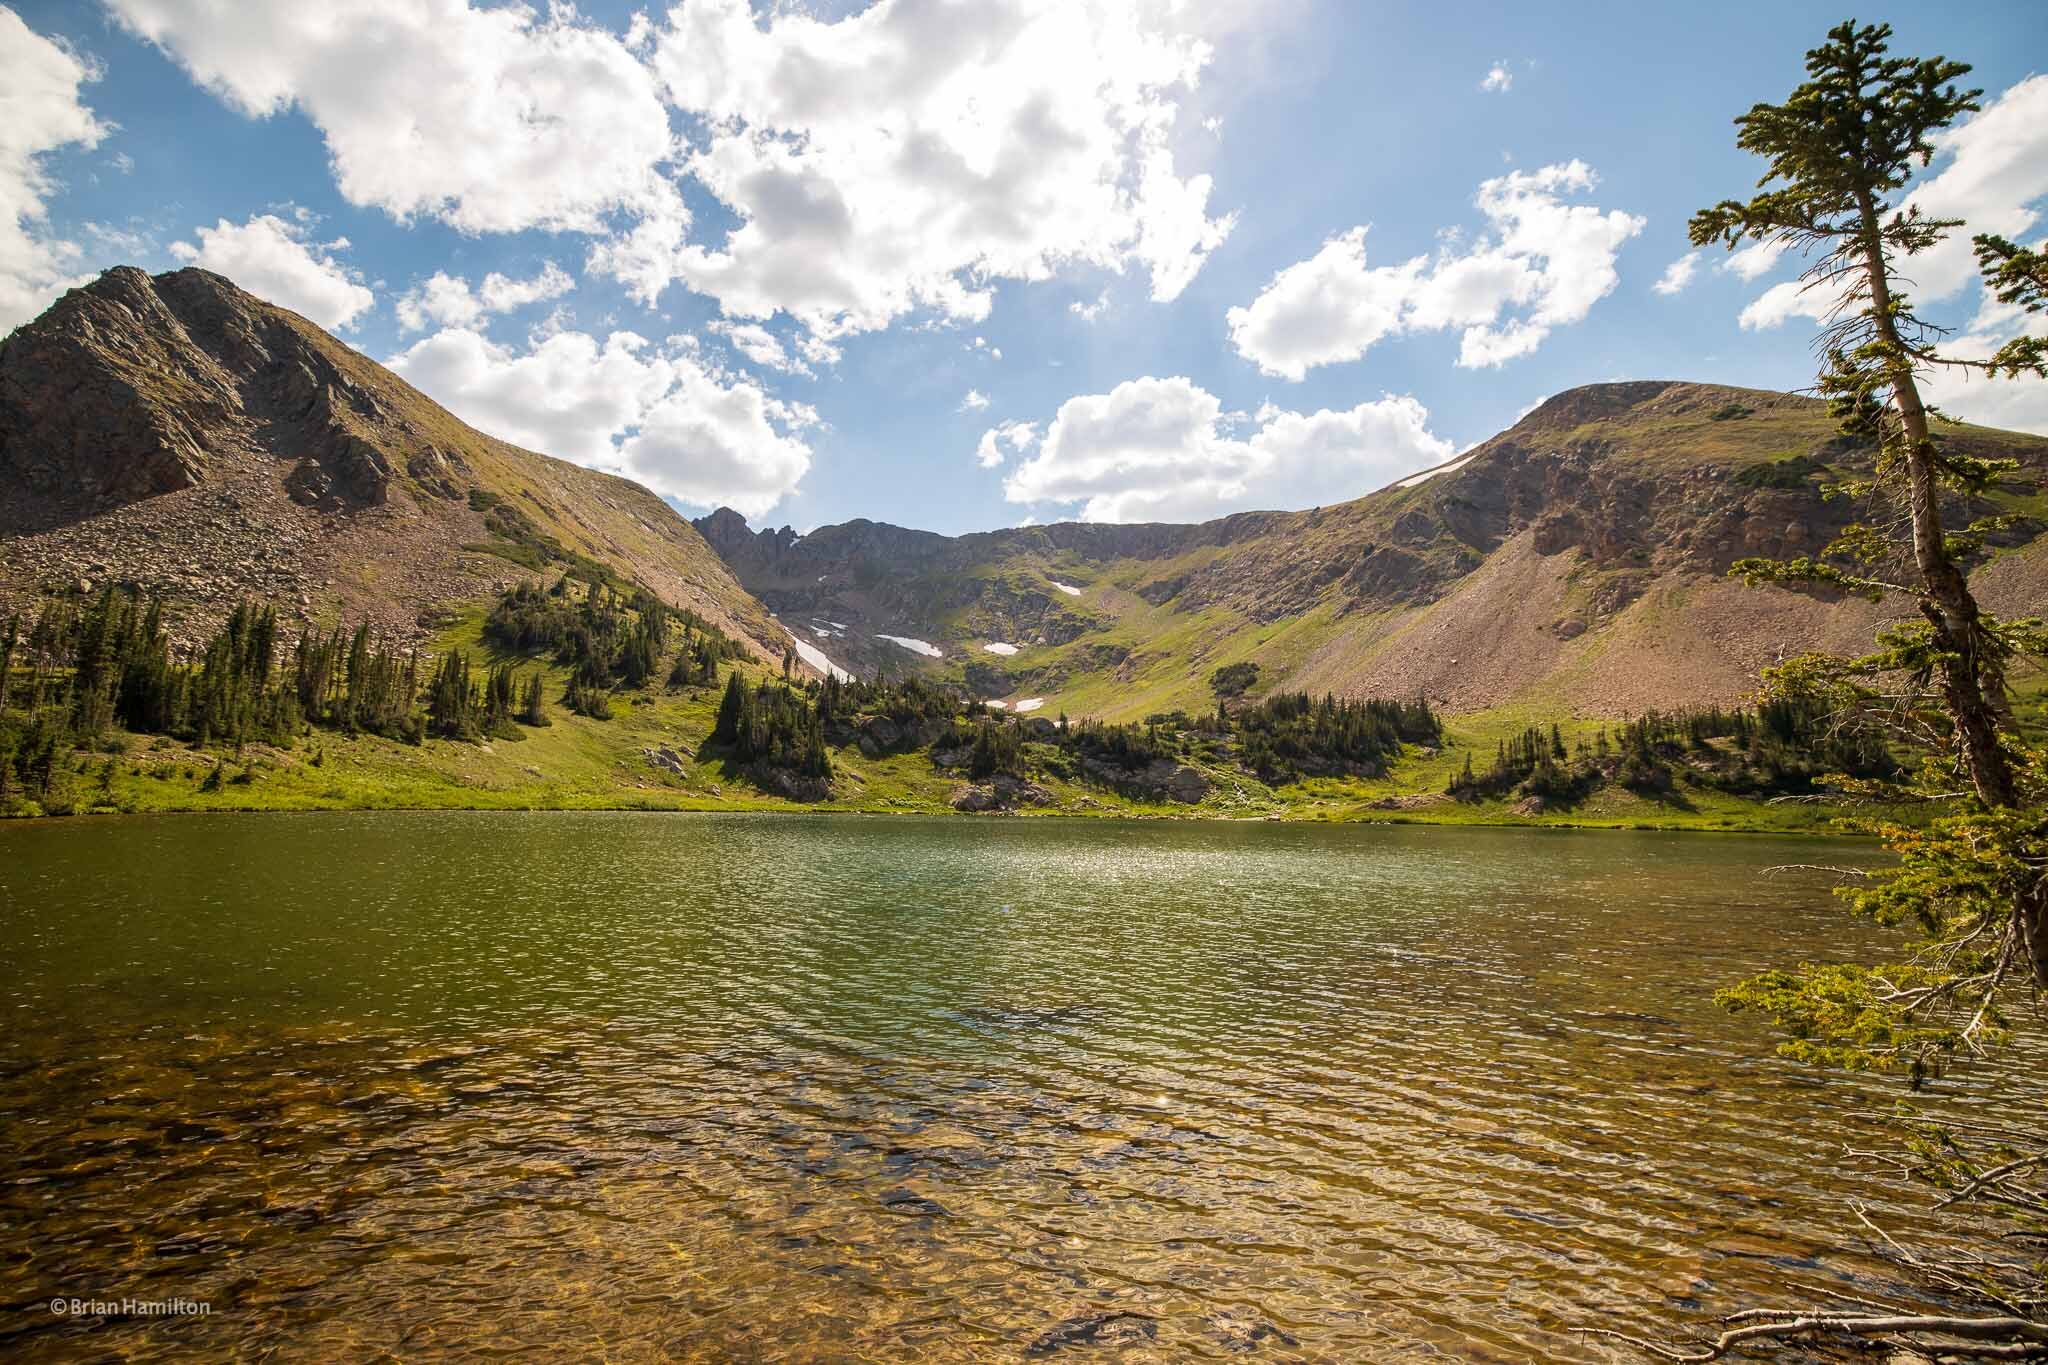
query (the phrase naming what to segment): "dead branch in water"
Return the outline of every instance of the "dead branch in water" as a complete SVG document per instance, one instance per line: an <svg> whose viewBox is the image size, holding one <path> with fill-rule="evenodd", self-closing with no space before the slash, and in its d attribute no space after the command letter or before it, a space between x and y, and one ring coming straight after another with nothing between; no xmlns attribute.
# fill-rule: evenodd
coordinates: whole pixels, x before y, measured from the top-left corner
<svg viewBox="0 0 2048 1365"><path fill-rule="evenodd" d="M1587 1334L1623 1341L1661 1359L1698 1365L1719 1360L1747 1343L1834 1334L1951 1359L2010 1360L2048 1359L2048 1323L2012 1316L1979 1317L1934 1315L1834 1313L1805 1310L1751 1309L1723 1318L1730 1326L1703 1349L1692 1352L1614 1330L1585 1328Z"/></svg>
<svg viewBox="0 0 2048 1365"><path fill-rule="evenodd" d="M1960 1246L1937 1252L1906 1245L1858 1208L1854 1211L1884 1256L1945 1298L1976 1302L1984 1313L1926 1313L1819 1291L1847 1308L1750 1308L1724 1316L1718 1336L1689 1345L1659 1342L1625 1331L1585 1328L1586 1334L1625 1342L1658 1359L1702 1365L1748 1349L1766 1350L1798 1341L1830 1337L1867 1346L1906 1350L1940 1361L2048 1360L2048 1281L2042 1265L2014 1247L2040 1241L2048 1227L2048 1138L1995 1125L1961 1121L1952 1124L1910 1123L1908 1143L1894 1153L1849 1153L1874 1159L1941 1192L1928 1213L1953 1217L1965 1205L2009 1224L1974 1251Z"/></svg>

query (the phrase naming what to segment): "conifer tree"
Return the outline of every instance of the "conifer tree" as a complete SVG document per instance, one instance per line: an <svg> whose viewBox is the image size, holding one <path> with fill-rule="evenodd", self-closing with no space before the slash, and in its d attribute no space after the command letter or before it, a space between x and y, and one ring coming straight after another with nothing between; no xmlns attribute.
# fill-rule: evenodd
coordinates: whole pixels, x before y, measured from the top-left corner
<svg viewBox="0 0 2048 1365"><path fill-rule="evenodd" d="M546 712L543 696L542 673L537 669L531 676L524 693L524 697L519 719L528 726L537 728L548 727L553 723Z"/></svg>
<svg viewBox="0 0 2048 1365"><path fill-rule="evenodd" d="M2048 652L2048 637L2038 621L2001 622L1982 610L1969 585L1964 560L1983 545L1984 524L1954 532L1943 521L1942 497L1983 492L2004 466L1950 450L1936 437L1920 381L1937 368L2048 376L2048 359L2040 345L2008 346L1988 363L1959 358L1940 349L1940 331L1917 315L1903 289L1912 261L1963 224L1929 216L1901 197L1914 169L1929 163L1938 131L1977 108L1980 91L1955 84L1970 68L1944 58L1912 59L1889 55L1890 27L1844 23L1806 57L1808 77L1782 105L1758 104L1737 120L1738 145L1768 159L1761 192L1747 202L1727 201L1694 216L1690 231L1695 244L1774 243L1813 253L1804 284L1829 296L1833 319L1823 336L1825 363L1820 382L1844 435L1879 447L1875 471L1862 491L1883 495L1905 508L1908 533L1902 545L1870 527L1852 525L1823 556L1785 562L1745 560L1736 567L1752 580L1822 582L1876 599L1899 593L1915 598L1922 622L1882 632L1877 653L1855 661L1809 656L1772 672L1779 691L1835 700L1845 720L1879 723L1871 681L1883 674L1901 682L1890 690L1931 703L1920 715L1952 736L1953 765L1979 804L1988 811L2018 811L2039 800L2031 761L2010 728L2005 672L2015 654ZM2012 881L2007 924L1985 947L2004 945L2036 988L2048 987L2048 870ZM2026 310L2048 304L2048 274L2039 255L1982 235L1976 243L1992 294ZM2048 830L2007 821L1998 840L2026 865L2038 857L2010 844L2048 844ZM1928 922L1945 918L1930 905Z"/></svg>
<svg viewBox="0 0 2048 1365"><path fill-rule="evenodd" d="M4 636L0 636L0 713L4 713L11 700L11 685L14 657L19 635L19 616L11 614L7 620Z"/></svg>
<svg viewBox="0 0 2048 1365"><path fill-rule="evenodd" d="M1880 447L1871 490L1894 495L1909 513L1910 535L1904 549L1916 582L1900 583L1887 576L1896 548L1872 528L1855 525L1821 556L1780 563L1752 560L1737 566L1752 580L1824 582L1876 599L1899 592L1914 597L1926 624L1889 640L1886 661L1905 673L1932 672L1951 721L1964 774L1986 807L2011 807L2018 796L2013 758L2004 740L2006 667L2028 633L1987 616L1970 589L1962 560L1982 544L1983 527L1954 532L1942 520L1942 494L1983 492L2006 466L1942 448L1920 382L1937 367L2048 374L2040 347L2007 349L1991 362L1972 362L1939 350L1940 331L1917 315L1904 291L1910 259L1938 245L1961 221L1932 217L1900 197L1916 168L1929 164L1937 132L1979 107L1980 90L1958 87L1970 66L1942 58L1915 59L1889 56L1890 27L1847 22L1807 55L1808 79L1781 105L1759 104L1736 120L1739 146L1768 159L1760 193L1746 202L1728 200L1694 215L1689 232L1695 245L1752 243L1790 248L1812 256L1803 287L1821 291L1831 310L1820 383L1845 436ZM2019 303L2040 302L2040 280L2023 253L1998 239L1981 238L1979 252L1993 268L1993 285Z"/></svg>
<svg viewBox="0 0 2048 1365"><path fill-rule="evenodd" d="M431 734L452 739L474 739L477 734L477 702L469 676L469 662L464 650L455 650L444 656L429 686L428 699L428 723Z"/></svg>
<svg viewBox="0 0 2048 1365"><path fill-rule="evenodd" d="M722 697L710 739L715 744L729 746L737 742L743 730L743 719L746 708L746 693L739 671L736 667L729 674L726 689Z"/></svg>
<svg viewBox="0 0 2048 1365"><path fill-rule="evenodd" d="M1947 526L1943 506L1985 492L2007 465L1973 458L1941 440L1921 382L1941 368L2001 377L2048 376L2048 342L2024 337L1985 360L1953 355L1906 295L1914 260L1964 224L1927 215L1905 195L1912 172L1930 162L1940 130L1980 107L1962 62L1890 56L1890 27L1849 22L1806 55L1807 78L1782 105L1759 104L1737 119L1738 145L1769 161L1757 195L1701 211L1690 223L1693 244L1770 244L1809 253L1804 288L1820 292L1827 311L1820 384L1843 435L1878 452L1870 477L1845 488L1901 510L1891 526L1852 525L1820 555L1783 562L1744 560L1735 569L1754 582L1822 583L1874 600L1912 598L1921 620L1880 631L1875 652L1858 660L1806 655L1766 671L1769 692L1916 746L1935 736L1916 781L1871 790L1947 812L1932 821L1878 828L1901 862L1844 892L1856 911L1881 925L1915 930L1918 941L1901 962L1812 964L1765 973L1720 993L1724 1005L1766 1014L1789 1034L1779 1051L1808 1061L1905 1070L1917 1079L2007 1036L2010 1003L2037 1011L2048 981L2048 754L2016 733L2007 699L2007 667L2018 655L2048 652L2040 621L1999 621L1980 607L1967 573L1990 525ZM2037 1243L2048 1145L2031 1135L2005 1134L1997 1152L1973 1152L1967 1134L1920 1131L1898 1164L1949 1191L1939 1208L1960 1203L2023 1220L2008 1236ZM2048 1337L2048 1273L1997 1255L1906 1260L1948 1292L1976 1293L1988 1312L1938 1321L1940 1338L1965 1340L1970 1358L2039 1356ZM1974 239L1988 294L2025 311L2048 305L2048 264L2038 252L1983 234ZM1718 1359L1735 1346L1804 1333L1802 1314L1763 1311L1689 1359ZM1896 1318L1827 1305L1831 1333L1894 1343ZM1787 717L1767 707L1745 742L1753 761L1771 764Z"/></svg>

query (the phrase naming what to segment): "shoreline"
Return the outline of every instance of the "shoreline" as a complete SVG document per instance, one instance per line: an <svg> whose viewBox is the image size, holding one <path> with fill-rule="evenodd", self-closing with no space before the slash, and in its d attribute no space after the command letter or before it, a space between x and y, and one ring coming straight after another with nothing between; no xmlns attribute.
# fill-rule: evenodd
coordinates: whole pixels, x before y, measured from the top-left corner
<svg viewBox="0 0 2048 1365"><path fill-rule="evenodd" d="M1290 815L1272 814L1236 816L1195 812L1185 814L1123 809L968 812L952 810L724 804L670 805L591 802L578 804L432 804L264 806L256 805L175 806L146 810L97 809L69 814L0 817L0 832L11 826L50 826L106 820L172 818L196 816L270 816L433 813L504 814L570 814L731 815L793 817L921 818L959 821L1018 820L1122 821L1184 824L1370 826L1546 830L1601 833L1652 833L1790 838L1823 842L1877 843L1877 836L1846 830L1618 820L1535 819L1523 817L1432 818L1412 811Z"/></svg>

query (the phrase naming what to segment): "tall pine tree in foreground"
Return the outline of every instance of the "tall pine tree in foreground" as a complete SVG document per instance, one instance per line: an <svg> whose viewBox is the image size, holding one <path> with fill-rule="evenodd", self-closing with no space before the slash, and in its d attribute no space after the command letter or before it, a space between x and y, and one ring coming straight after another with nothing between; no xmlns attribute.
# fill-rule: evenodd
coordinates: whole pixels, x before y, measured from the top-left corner
<svg viewBox="0 0 2048 1365"><path fill-rule="evenodd" d="M1905 195L1912 175L1931 161L1937 132L1980 108L1963 63L1891 56L1889 27L1846 23L1806 56L1807 78L1783 104L1759 104L1736 120L1739 146L1768 160L1757 195L1700 211L1689 227L1693 244L1782 246L1809 259L1801 286L1824 306L1820 386L1845 437L1878 453L1868 477L1843 488L1877 511L1876 525L1854 524L1820 555L1786 562L1742 561L1735 571L1753 582L1826 585L1875 600L1908 597L1920 619L1881 631L1873 653L1854 659L1809 654L1766 673L1767 692L1826 704L1844 729L1866 729L1924 757L1916 782L1842 784L1890 800L1919 800L1938 812L1926 824L1878 826L1901 862L1847 893L1857 912L1919 936L1903 961L1814 965L1767 973L1721 993L1725 1005L1764 1012L1792 1036L1780 1051L1809 1061L1906 1070L1919 1082L1956 1053L1981 1050L2006 1036L2016 1013L2035 1015L2048 982L2048 761L2015 731L2005 681L2016 657L2048 653L2040 621L1999 621L1976 600L1967 571L1992 525L1949 526L1943 517L1988 491L2005 467L1951 449L1922 390L1928 375L1947 368L1993 376L2048 375L2043 343L2025 339L1977 360L1946 351L1943 331L1917 314L1906 291L1916 258L1966 225L1926 215ZM1978 1242L1977 1254L1901 1253L1906 1266L1952 1299L1974 1300L1982 1311L1931 1314L1849 1299L1808 1310L1749 1309L1696 1351L1637 1341L1665 1358L1704 1362L1777 1343L1845 1338L1943 1359L2048 1358L2048 1274L2037 1249L2048 1241L2048 1134L1947 1130L1913 1122L1892 1165L1941 1189L1951 1204L2012 1220L2002 1236ZM1988 291L2006 304L2038 312L2048 295L2041 257L2000 238L1975 239ZM1972 1224L1944 1229L1967 1238Z"/></svg>
<svg viewBox="0 0 2048 1365"><path fill-rule="evenodd" d="M1801 284L1828 308L1820 383L1845 436L1877 445L1881 455L1867 491L1900 506L1911 529L1906 551L1867 526L1854 527L1821 559L1739 565L1754 578L1825 582L1876 597L1902 592L1916 597L1926 628L1897 640L1893 663L1937 677L1967 778L1985 806L2013 806L2019 795L2013 757L2003 740L2005 665L2030 640L2024 627L2000 624L1981 611L1961 562L1982 544L1983 526L1952 531L1942 519L1942 495L1982 494L2011 464L1971 459L1942 449L1920 382L1934 368L2043 372L2040 351L1973 362L1940 350L1941 331L1918 316L1904 289L1906 263L1943 241L1962 221L1930 217L1900 197L1913 173L1933 156L1932 134L1979 108L1980 91L1954 85L1971 68L1942 58L1920 60L1888 56L1889 27L1845 23L1808 56L1809 79L1782 105L1759 105L1737 120L1739 146L1770 161L1758 195L1746 202L1730 200L1696 214L1689 229L1693 243L1785 247L1810 259ZM1898 568L1906 568L1918 581L1897 582Z"/></svg>

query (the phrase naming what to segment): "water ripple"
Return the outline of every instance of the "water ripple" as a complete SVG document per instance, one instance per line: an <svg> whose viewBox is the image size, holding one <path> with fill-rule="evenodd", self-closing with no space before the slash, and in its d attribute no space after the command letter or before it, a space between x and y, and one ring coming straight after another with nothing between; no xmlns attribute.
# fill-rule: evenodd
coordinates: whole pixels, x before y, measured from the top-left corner
<svg viewBox="0 0 2048 1365"><path fill-rule="evenodd" d="M1712 1009L1712 987L1760 965L1867 950L1814 879L1754 875L1799 855L1769 841L1540 832L606 815L367 815L87 822L0 830L0 883L19 968L1 988L0 1344L55 1359L566 1355L627 1359L947 1359L1612 1360L1572 1326L1623 1309L1674 1329L1705 1311L1846 1287L1901 1292L1843 1221L1849 1200L1897 1214L1915 1194L1838 1163L1897 1095L1877 1081L1817 1076L1775 1060L1755 1026ZM2039 1113L2037 1055L1979 1069L1951 1109ZM204 1299L203 1320L53 1319L54 1296Z"/></svg>

